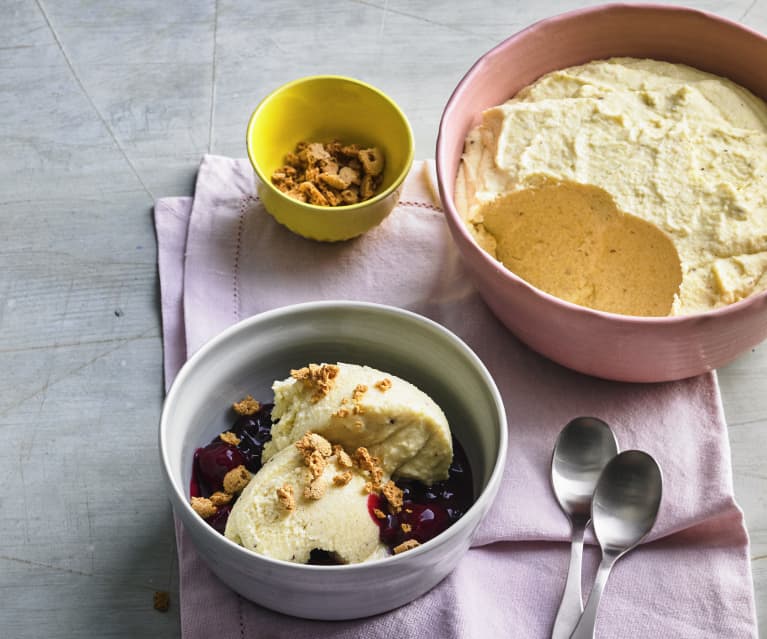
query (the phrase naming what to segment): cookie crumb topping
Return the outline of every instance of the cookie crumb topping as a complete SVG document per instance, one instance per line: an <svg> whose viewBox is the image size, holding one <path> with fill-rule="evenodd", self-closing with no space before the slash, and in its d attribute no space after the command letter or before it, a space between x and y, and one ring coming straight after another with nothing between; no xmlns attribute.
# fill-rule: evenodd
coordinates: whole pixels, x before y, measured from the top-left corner
<svg viewBox="0 0 767 639"><path fill-rule="evenodd" d="M241 465L227 472L223 479L223 487L226 492L232 494L236 494L245 488L251 479L251 475L244 465Z"/></svg>
<svg viewBox="0 0 767 639"><path fill-rule="evenodd" d="M381 490L383 475L384 475L379 458L371 455L366 447L360 447L355 451L354 460L360 469L369 473L371 480L370 482L371 490L377 492Z"/></svg>
<svg viewBox="0 0 767 639"><path fill-rule="evenodd" d="M225 432L220 434L219 438L222 441L233 446L239 445L241 441L234 433L230 431Z"/></svg>
<svg viewBox="0 0 767 639"><path fill-rule="evenodd" d="M332 451L336 458L337 464L342 467L349 468L353 467L353 462L351 458L341 445L336 444L332 446Z"/></svg>
<svg viewBox="0 0 767 639"><path fill-rule="evenodd" d="M305 388L315 391L311 400L314 404L328 394L332 389L340 369L337 365L325 364L320 365L316 364L311 364L300 369L293 369L290 374L295 379L302 382Z"/></svg>
<svg viewBox="0 0 767 639"><path fill-rule="evenodd" d="M216 514L217 508L210 499L202 497L192 497L190 501L192 509L202 518L206 519Z"/></svg>
<svg viewBox="0 0 767 639"><path fill-rule="evenodd" d="M385 392L392 387L392 382L390 378L385 378L378 381L374 384L377 389L381 392Z"/></svg>
<svg viewBox="0 0 767 639"><path fill-rule="evenodd" d="M368 388L365 384L358 384L352 392L352 400L354 403L358 403L364 394L367 392Z"/></svg>
<svg viewBox="0 0 767 639"><path fill-rule="evenodd" d="M408 539L397 546L393 548L393 553L396 555L420 546L420 544L417 540L413 539Z"/></svg>
<svg viewBox="0 0 767 639"><path fill-rule="evenodd" d="M402 509L404 493L393 481L389 480L383 487L381 491L389 503L390 506L394 513L398 513Z"/></svg>
<svg viewBox="0 0 767 639"><path fill-rule="evenodd" d="M232 406L236 413L243 416L249 416L259 412L261 404L250 395L248 395L239 402L235 402Z"/></svg>
<svg viewBox="0 0 767 639"><path fill-rule="evenodd" d="M336 474L333 478L333 483L337 486L343 486L347 484L351 481L352 477L352 473L350 471L346 471L341 473Z"/></svg>
<svg viewBox="0 0 767 639"><path fill-rule="evenodd" d="M244 465L241 465L227 472L222 481L223 487L223 491L216 491L211 494L209 498L203 497L191 497L190 504L194 511L204 519L208 519L217 513L219 508L228 504L234 499L235 494L241 492L250 481L251 475Z"/></svg>
<svg viewBox="0 0 767 639"><path fill-rule="evenodd" d="M308 430L295 444L296 447L302 455L304 463L308 470L308 480L303 492L304 498L318 500L324 495L327 487L322 478L324 471L327 466L327 458L333 454L333 449L330 443L323 437Z"/></svg>
<svg viewBox="0 0 767 639"><path fill-rule="evenodd" d="M209 498L212 504L217 507L225 505L231 502L233 495L229 493L220 491L216 491Z"/></svg>
<svg viewBox="0 0 767 639"><path fill-rule="evenodd" d="M327 465L326 459L318 450L314 450L309 455L304 457L304 461L311 474L312 478L315 479L319 478L323 473Z"/></svg>
<svg viewBox="0 0 767 639"><path fill-rule="evenodd" d="M324 496L326 489L326 484L320 476L319 478L314 479L304 487L303 495L305 499L319 500Z"/></svg>
<svg viewBox="0 0 767 639"><path fill-rule="evenodd" d="M296 448L301 452L305 460L315 451L324 458L331 456L333 453L333 448L328 440L321 436L308 430L295 444Z"/></svg>
<svg viewBox="0 0 767 639"><path fill-rule="evenodd" d="M277 488L276 493L278 501L283 508L288 512L295 510L296 505L293 487L290 483L285 483L281 488Z"/></svg>

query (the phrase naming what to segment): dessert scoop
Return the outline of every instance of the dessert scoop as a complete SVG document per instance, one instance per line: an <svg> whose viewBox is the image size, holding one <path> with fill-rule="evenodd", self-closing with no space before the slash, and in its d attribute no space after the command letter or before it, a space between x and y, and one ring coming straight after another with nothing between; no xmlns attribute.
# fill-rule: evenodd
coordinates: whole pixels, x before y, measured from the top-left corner
<svg viewBox="0 0 767 639"><path fill-rule="evenodd" d="M570 421L561 431L554 448L551 467L551 482L557 500L570 521L572 530L571 554L567 580L552 632L552 639L568 639L583 610L581 591L581 571L584 531L590 520L592 496L601 472L605 466L618 452L618 446L614 435L605 421L592 417L579 417Z"/></svg>
<svg viewBox="0 0 767 639"><path fill-rule="evenodd" d="M636 449L622 452L608 463L599 479L592 501L592 520L596 537L602 549L603 555L589 599L579 621L570 639L593 639L596 616L602 592L614 563L627 552L635 547L652 528L656 519L662 496L662 476L659 466L651 456Z"/></svg>

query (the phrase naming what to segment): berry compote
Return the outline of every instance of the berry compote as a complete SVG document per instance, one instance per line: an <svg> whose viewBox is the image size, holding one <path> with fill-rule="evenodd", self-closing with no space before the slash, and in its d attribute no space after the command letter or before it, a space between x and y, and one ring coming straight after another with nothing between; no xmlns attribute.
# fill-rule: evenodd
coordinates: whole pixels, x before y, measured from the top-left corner
<svg viewBox="0 0 767 639"><path fill-rule="evenodd" d="M396 479L395 483L403 492L403 503L398 513L394 510L383 495L371 494L368 501L368 508L372 518L380 526L380 540L391 549L409 540L424 543L435 537L461 518L473 502L473 478L466 454L457 439L453 437L453 458L447 479L428 486L417 480ZM376 510L384 514L383 519L378 516Z"/></svg>
<svg viewBox="0 0 767 639"><path fill-rule="evenodd" d="M367 502L370 515L379 527L381 541L391 549L409 540L425 543L445 530L459 519L474 501L472 474L465 451L453 436L453 456L448 478L428 486L416 480L398 479L394 482L403 492L403 504L399 511L394 510L383 495L371 494ZM206 446L197 449L194 454L193 469L190 491L191 497L207 497L222 489L223 475L242 464L252 473L258 472L262 464L261 459L264 445L271 439L271 411L274 404L262 404L257 413L247 416L238 416L230 429L240 441L236 446L217 437ZM217 513L205 520L222 534L236 496L231 503L218 507ZM317 550L312 553L309 563L328 565L336 562L333 555Z"/></svg>
<svg viewBox="0 0 767 639"><path fill-rule="evenodd" d="M194 454L193 469L190 491L190 497L209 497L212 493L222 490L223 475L242 464L252 473L256 473L261 467L261 459L264 445L271 439L271 416L272 404L262 404L258 412L252 415L238 416L230 429L240 441L237 445L230 444L217 437L206 446L197 449ZM223 533L234 499L230 504L219 507L217 513L206 520L215 529Z"/></svg>

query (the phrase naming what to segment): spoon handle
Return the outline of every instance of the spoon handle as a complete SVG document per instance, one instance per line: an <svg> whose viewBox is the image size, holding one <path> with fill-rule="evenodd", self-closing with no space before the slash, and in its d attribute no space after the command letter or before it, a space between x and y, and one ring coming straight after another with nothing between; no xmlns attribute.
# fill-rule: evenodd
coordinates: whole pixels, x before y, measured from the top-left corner
<svg viewBox="0 0 767 639"><path fill-rule="evenodd" d="M615 561L614 557L605 555L602 560L598 569L594 584L582 615L569 639L593 639L595 630L596 616L602 593L613 565Z"/></svg>
<svg viewBox="0 0 767 639"><path fill-rule="evenodd" d="M575 521L572 524L572 538L570 560L566 584L554 624L552 632L552 639L568 639L578 620L583 610L581 587L581 574L584 532L587 522Z"/></svg>

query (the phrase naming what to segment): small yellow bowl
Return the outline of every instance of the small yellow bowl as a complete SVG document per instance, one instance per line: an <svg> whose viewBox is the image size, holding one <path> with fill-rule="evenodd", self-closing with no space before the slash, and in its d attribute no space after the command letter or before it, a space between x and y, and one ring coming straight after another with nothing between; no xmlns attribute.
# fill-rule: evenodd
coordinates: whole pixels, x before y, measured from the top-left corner
<svg viewBox="0 0 767 639"><path fill-rule="evenodd" d="M376 226L393 210L399 199L401 186L412 164L414 151L412 132L406 117L396 104L382 92L362 81L340 76L312 76L293 81L275 90L258 104L249 121L246 140L248 155L258 177L258 194L267 211L280 223L301 236L320 241L338 241L353 238ZM329 142L335 139L368 147L376 146L383 152L385 160L383 181L374 197L359 203L336 207L312 205L295 200L276 188L270 178L274 170L284 165L286 154L294 150L298 142Z"/></svg>

